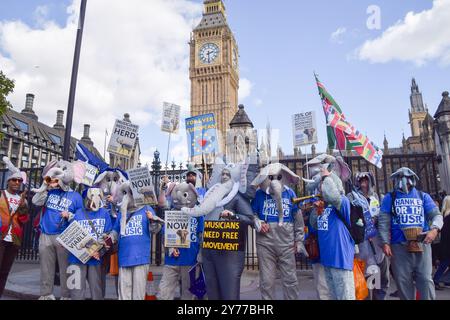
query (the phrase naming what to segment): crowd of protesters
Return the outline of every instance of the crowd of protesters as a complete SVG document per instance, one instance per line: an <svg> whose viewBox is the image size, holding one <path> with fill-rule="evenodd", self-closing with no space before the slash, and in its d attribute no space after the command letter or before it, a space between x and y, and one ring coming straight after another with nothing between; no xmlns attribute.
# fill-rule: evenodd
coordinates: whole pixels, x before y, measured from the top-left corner
<svg viewBox="0 0 450 320"><path fill-rule="evenodd" d="M443 276L450 266L450 195L440 199L442 211L430 195L416 188L419 177L409 168L402 168L392 174L393 189L381 197L376 192L376 182L371 172L358 172L352 175L342 160L323 154L309 162L310 180L305 180L309 196L298 198L293 189L302 180L282 164L270 164L251 175L248 166L222 163L215 167L206 189L199 170L192 167L186 172L186 182L175 184L164 178L156 205L163 210L180 210L191 216L191 239L189 248L166 248L164 271L158 294L159 299L171 300L175 298L175 290L181 280L181 299L239 300L241 276L244 268L244 249L248 227L255 228L259 267L261 297L265 300L275 299L275 284L278 270L281 276L284 300L298 300L300 289L296 272L296 254L302 254L309 258L313 266L314 282L318 300L360 300L361 281L356 279L357 266L363 266L362 273L371 295L363 295L363 299L385 300L390 286L390 278L395 281L398 297L403 300L433 300L446 283ZM136 205L125 173L109 168L99 174L94 186L85 188L81 194L71 189L71 183L81 183L82 173L76 163L58 161L44 168L42 187L33 190L32 205L42 207L37 224L39 228L40 286L42 300L55 300L54 291L55 265L60 269L61 299L84 300L88 282L93 300L104 300L106 275L114 263L110 255L117 255L117 289L120 300L144 300L146 293L147 276L149 271L152 233L165 232L164 221L157 216L153 207ZM0 196L1 233L0 252L0 297L3 292L10 271L21 244L23 225L29 221L29 206L27 202L26 175L4 157L8 170L5 189ZM239 222L246 231L242 234L244 245L234 252L202 248L205 221L222 221ZM106 250L93 253L90 259L83 263L60 244L56 238L75 220ZM69 285L73 269L80 280L78 285ZM351 191L345 194L345 183ZM116 188L110 188L114 181Z"/></svg>

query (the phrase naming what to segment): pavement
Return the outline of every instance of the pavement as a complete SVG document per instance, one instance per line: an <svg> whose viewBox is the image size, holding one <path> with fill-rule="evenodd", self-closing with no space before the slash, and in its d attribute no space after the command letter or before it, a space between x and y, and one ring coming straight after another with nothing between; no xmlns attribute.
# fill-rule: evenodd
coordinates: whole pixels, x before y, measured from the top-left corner
<svg viewBox="0 0 450 320"><path fill-rule="evenodd" d="M4 294L1 300L36 300L39 296L39 286L40 272L38 263L19 262L15 262L9 275ZM261 300L259 285L259 274L257 270L245 270L242 276L241 285L241 300ZM317 300L313 282L312 270L298 270L297 274L299 281L300 293L299 300ZM106 300L117 300L117 295L115 284L115 277L107 275ZM158 288L161 279L163 267L151 266L154 278L153 288ZM443 291L436 291L437 300L450 300L450 288L444 287ZM282 300L283 296L281 282L278 277L276 289L276 300ZM54 294L58 299L60 296L60 287L55 285ZM395 283L391 280L391 286L388 292L390 294L396 290ZM90 293L87 289L85 298L90 299ZM387 300L399 300L396 298L387 296ZM179 293L176 298L179 297Z"/></svg>

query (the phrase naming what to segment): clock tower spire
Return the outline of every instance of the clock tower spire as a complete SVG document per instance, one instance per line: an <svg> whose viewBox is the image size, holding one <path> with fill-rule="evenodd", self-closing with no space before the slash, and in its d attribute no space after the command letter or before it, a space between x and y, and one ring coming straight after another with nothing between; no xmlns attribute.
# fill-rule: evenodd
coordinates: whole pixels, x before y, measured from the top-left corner
<svg viewBox="0 0 450 320"><path fill-rule="evenodd" d="M222 0L205 0L203 16L199 24L193 31L190 43L190 69L191 91L191 105L190 112L192 116L210 113L214 113L217 126L219 153L225 153L226 130L237 111L239 82L238 57L238 47L233 34L227 22L225 5Z"/></svg>

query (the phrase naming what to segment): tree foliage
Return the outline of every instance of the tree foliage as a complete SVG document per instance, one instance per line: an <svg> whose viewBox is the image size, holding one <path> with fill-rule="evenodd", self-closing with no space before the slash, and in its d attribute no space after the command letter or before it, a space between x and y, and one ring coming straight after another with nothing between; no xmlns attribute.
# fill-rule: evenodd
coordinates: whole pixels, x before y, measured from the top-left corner
<svg viewBox="0 0 450 320"><path fill-rule="evenodd" d="M4 114L7 110L7 108L12 108L12 107L11 103L7 100L7 96L11 93L13 92L14 88L15 85L13 80L8 79L0 69L0 116ZM0 136L0 140L2 138L1 134Z"/></svg>

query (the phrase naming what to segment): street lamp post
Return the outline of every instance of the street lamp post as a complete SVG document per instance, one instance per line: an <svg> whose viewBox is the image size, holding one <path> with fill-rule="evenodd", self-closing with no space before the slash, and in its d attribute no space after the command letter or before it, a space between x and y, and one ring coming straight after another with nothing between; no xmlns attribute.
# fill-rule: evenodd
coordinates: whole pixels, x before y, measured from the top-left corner
<svg viewBox="0 0 450 320"><path fill-rule="evenodd" d="M73 111L74 107L76 88L81 48L84 23L86 10L87 0L82 0L81 3L79 21L77 32L75 50L73 62L71 81L69 97L67 114L65 131L63 151L63 160L69 160L70 154L71 131L72 129Z"/></svg>

